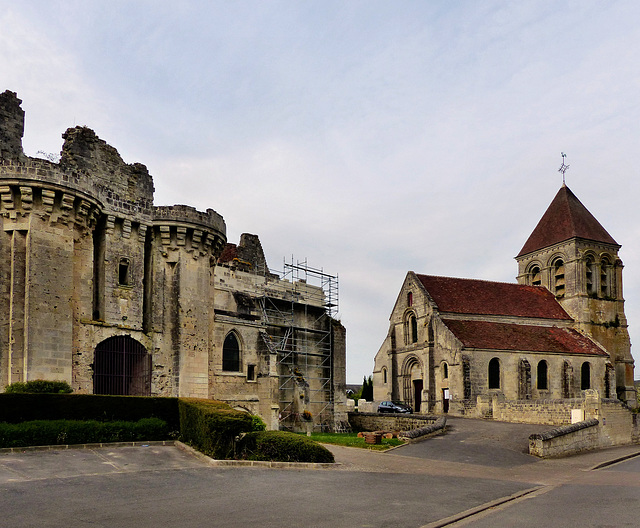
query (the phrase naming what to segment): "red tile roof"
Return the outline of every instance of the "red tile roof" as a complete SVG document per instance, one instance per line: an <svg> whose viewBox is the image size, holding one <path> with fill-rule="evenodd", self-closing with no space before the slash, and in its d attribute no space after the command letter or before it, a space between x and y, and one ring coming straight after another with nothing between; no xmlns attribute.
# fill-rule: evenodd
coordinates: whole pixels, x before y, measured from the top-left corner
<svg viewBox="0 0 640 528"><path fill-rule="evenodd" d="M556 300L553 294L543 287L469 279L421 275L417 274L418 278L436 304L440 312L447 312L465 314L494 315L570 320L570 317Z"/></svg>
<svg viewBox="0 0 640 528"><path fill-rule="evenodd" d="M566 185L563 185L517 256L518 257L575 237L609 244L618 245L615 241L596 219L577 198Z"/></svg>
<svg viewBox="0 0 640 528"><path fill-rule="evenodd" d="M494 350L526 351L607 356L609 355L589 339L573 329L567 328L549 327L462 320L443 319L444 323L462 343L465 348L473 348Z"/></svg>

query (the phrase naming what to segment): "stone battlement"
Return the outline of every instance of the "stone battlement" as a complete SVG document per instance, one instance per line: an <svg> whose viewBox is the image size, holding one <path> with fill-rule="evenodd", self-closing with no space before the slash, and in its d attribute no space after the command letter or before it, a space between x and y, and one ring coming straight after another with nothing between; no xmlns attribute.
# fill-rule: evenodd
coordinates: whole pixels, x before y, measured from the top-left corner
<svg viewBox="0 0 640 528"><path fill-rule="evenodd" d="M204 212L199 211L193 207L185 205L176 205L172 206L155 206L153 209L153 219L156 224L187 224L201 226L225 233L226 227L223 217L212 209L208 209Z"/></svg>

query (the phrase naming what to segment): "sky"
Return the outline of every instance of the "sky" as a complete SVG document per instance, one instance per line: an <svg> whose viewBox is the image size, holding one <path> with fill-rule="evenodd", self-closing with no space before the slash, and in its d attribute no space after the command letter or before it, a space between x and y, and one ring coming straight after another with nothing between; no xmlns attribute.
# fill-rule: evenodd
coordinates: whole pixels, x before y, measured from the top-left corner
<svg viewBox="0 0 640 528"><path fill-rule="evenodd" d="M625 307L632 343L640 339L640 185L638 156L640 117L640 4L637 0L459 1L450 0L282 1L259 0L218 1L108 1L0 0L0 89L18 92L26 117L23 145L26 155L59 153L66 128L85 124L116 149L127 163L145 163L154 179L156 205L189 204L201 210L212 208L225 217L228 241L237 243L241 233L258 233L271 268L282 271L285 262L303 261L339 278L339 318L347 329L347 383L359 383L373 371L373 359L387 334L391 310L407 272L514 282L518 270L514 258L561 186L561 151L566 154L568 186L622 247Z"/></svg>

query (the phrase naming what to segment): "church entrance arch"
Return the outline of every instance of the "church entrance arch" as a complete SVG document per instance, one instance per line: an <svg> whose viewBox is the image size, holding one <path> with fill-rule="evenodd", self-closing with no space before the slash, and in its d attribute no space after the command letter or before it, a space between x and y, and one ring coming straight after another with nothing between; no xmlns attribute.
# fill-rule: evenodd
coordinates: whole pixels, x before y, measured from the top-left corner
<svg viewBox="0 0 640 528"><path fill-rule="evenodd" d="M412 407L415 413L420 411L423 387L422 370L422 365L419 359L415 356L410 356L405 361L402 369L403 387L403 396L404 402Z"/></svg>
<svg viewBox="0 0 640 528"><path fill-rule="evenodd" d="M149 396L151 392L151 357L143 345L129 336L115 336L107 339L98 344L95 350L93 367L94 374L93 394L126 395Z"/></svg>

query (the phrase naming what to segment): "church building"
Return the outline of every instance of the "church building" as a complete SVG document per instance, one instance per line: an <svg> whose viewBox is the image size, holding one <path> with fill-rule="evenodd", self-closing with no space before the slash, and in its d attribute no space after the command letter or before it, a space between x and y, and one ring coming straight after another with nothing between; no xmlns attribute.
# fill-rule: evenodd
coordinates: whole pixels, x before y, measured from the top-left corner
<svg viewBox="0 0 640 528"><path fill-rule="evenodd" d="M488 402L497 397L503 400L554 400L580 397L583 390L596 389L603 398L616 398L628 402L635 402L633 375L634 367L622 292L622 263L618 255L620 246L564 183L517 256L518 269L517 284L425 275L408 272L391 314L389 332L375 358L374 377L374 400L398 400L410 404L416 412L448 412L459 415L485 416L490 414Z"/></svg>

